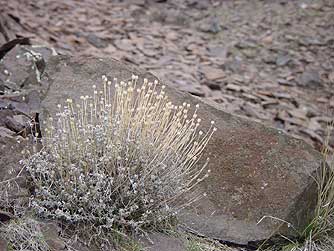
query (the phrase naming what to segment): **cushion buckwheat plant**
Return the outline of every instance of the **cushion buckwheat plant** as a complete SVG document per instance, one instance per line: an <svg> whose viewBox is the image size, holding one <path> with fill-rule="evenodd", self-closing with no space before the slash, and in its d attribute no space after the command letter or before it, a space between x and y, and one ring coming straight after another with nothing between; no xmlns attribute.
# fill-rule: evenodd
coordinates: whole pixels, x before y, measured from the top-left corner
<svg viewBox="0 0 334 251"><path fill-rule="evenodd" d="M212 120L209 130L205 133L199 130L200 120L197 116L197 108L185 103L179 106L171 104L164 91L165 87L156 82L152 83L146 79L139 85L137 76L133 76L131 81L118 83L116 78L111 82L103 75L101 88L93 87L93 96L85 96L76 104L69 98L64 106L58 105L59 111L55 119L50 118L43 140L43 149L26 160L26 166L32 178L36 191L32 199L32 205L40 216L52 218L73 224L89 224L104 230L109 230L116 226L132 229L142 229L165 219L182 207L176 203L180 196L189 191L208 175L204 170L205 166L198 167L197 163L216 128Z"/></svg>

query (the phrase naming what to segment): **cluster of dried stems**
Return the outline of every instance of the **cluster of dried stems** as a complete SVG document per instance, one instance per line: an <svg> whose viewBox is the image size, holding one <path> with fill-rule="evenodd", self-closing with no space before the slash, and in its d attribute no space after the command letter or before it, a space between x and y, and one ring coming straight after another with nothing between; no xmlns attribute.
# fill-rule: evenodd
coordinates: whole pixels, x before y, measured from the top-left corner
<svg viewBox="0 0 334 251"><path fill-rule="evenodd" d="M35 220L30 218L23 218L21 219L17 219L13 220L8 224L4 226L0 225L0 233L3 238L8 242L7 250L18 250L22 251L26 250L35 251L48 251L50 250L49 246L46 242L44 237L41 231L39 223Z"/></svg>

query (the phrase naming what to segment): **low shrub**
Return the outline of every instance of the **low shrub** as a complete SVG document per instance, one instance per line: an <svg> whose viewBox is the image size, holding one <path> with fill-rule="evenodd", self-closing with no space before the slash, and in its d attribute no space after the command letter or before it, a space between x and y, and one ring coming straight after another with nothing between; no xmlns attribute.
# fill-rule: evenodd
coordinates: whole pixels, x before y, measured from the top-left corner
<svg viewBox="0 0 334 251"><path fill-rule="evenodd" d="M120 227L133 230L145 229L174 215L184 206L177 203L180 197L191 190L208 175L204 165L197 165L205 147L216 129L213 120L207 133L199 130L201 119L197 117L197 106L191 108L190 104L174 105L169 101L164 89L157 81L152 83L145 79L142 84L138 84L138 76L133 76L131 81L118 83L117 79L110 81L103 75L101 90L94 86L92 96L82 96L80 102L76 104L69 98L64 106L58 105L59 111L55 118L50 118L42 139L43 148L25 161L25 165L31 177L35 189L31 204L39 216L51 218L72 224L83 224L96 227L101 231L106 231Z"/></svg>

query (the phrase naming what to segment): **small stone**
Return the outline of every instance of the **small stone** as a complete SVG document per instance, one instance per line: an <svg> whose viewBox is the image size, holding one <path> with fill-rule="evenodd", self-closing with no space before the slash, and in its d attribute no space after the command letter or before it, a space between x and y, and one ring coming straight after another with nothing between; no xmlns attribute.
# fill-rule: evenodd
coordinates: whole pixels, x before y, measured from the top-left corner
<svg viewBox="0 0 334 251"><path fill-rule="evenodd" d="M124 39L116 41L114 45L119 49L125 51L134 51L135 49L135 47L130 39Z"/></svg>
<svg viewBox="0 0 334 251"><path fill-rule="evenodd" d="M281 78L279 78L278 80L277 78L277 83L281 85L290 86L294 86L294 83L285 79Z"/></svg>
<svg viewBox="0 0 334 251"><path fill-rule="evenodd" d="M239 85L233 84L227 84L225 88L228 90L239 92L241 91L241 87Z"/></svg>
<svg viewBox="0 0 334 251"><path fill-rule="evenodd" d="M108 45L108 43L104 40L94 34L89 34L86 38L88 42L97 48L106 48Z"/></svg>
<svg viewBox="0 0 334 251"><path fill-rule="evenodd" d="M187 3L188 6L190 7L194 7L201 10L208 9L210 7L211 7L210 1L193 0L188 0Z"/></svg>
<svg viewBox="0 0 334 251"><path fill-rule="evenodd" d="M220 46L212 46L214 47L210 47L208 48L209 52L209 55L213 57L226 58L228 50L227 49L227 48Z"/></svg>
<svg viewBox="0 0 334 251"><path fill-rule="evenodd" d="M204 32L213 33L217 33L221 31L222 29L219 18L218 17L214 15L215 16L210 17L207 22L206 22L201 25L200 26L200 30Z"/></svg>
<svg viewBox="0 0 334 251"><path fill-rule="evenodd" d="M201 68L201 72L204 74L205 78L211 81L224 78L225 76L225 74L223 70L215 68L211 66L204 66Z"/></svg>
<svg viewBox="0 0 334 251"><path fill-rule="evenodd" d="M23 130L24 129L24 125L20 123L12 117L7 116L5 120L5 124L7 127L9 129L17 133Z"/></svg>
<svg viewBox="0 0 334 251"><path fill-rule="evenodd" d="M276 65L280 66L284 66L288 64L291 60L290 56L286 55L279 55L276 60Z"/></svg>
<svg viewBox="0 0 334 251"><path fill-rule="evenodd" d="M300 44L306 46L319 46L324 45L324 42L319 40L318 38L312 37L304 37L299 40L299 42Z"/></svg>
<svg viewBox="0 0 334 251"><path fill-rule="evenodd" d="M234 73L242 73L244 71L242 62L241 58L235 57L237 58L234 58L230 60L229 60L225 63L224 64L224 69L232 71Z"/></svg>
<svg viewBox="0 0 334 251"><path fill-rule="evenodd" d="M324 103L324 104L328 103L328 99L324 97L319 97L321 98L317 98L316 101L320 103Z"/></svg>
<svg viewBox="0 0 334 251"><path fill-rule="evenodd" d="M271 35L264 37L262 40L263 43L267 44L271 44L273 41L273 36Z"/></svg>
<svg viewBox="0 0 334 251"><path fill-rule="evenodd" d="M298 84L302 86L303 86L311 88L315 88L319 87L320 84L321 86L321 80L320 75L318 70L314 69L309 69L302 73L302 75L300 76Z"/></svg>
<svg viewBox="0 0 334 251"><path fill-rule="evenodd" d="M262 61L266 63L267 64L275 64L276 62L275 58L269 53L265 54L262 58Z"/></svg>

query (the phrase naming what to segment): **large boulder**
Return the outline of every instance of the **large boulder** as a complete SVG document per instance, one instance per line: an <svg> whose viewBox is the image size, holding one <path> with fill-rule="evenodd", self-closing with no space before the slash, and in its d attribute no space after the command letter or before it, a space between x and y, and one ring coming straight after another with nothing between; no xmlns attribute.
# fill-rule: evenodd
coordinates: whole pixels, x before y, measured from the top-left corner
<svg viewBox="0 0 334 251"><path fill-rule="evenodd" d="M204 129L208 127L211 120L215 120L218 130L207 147L204 156L211 157L207 168L211 169L211 174L207 180L200 185L199 190L208 195L198 201L180 215L180 221L193 230L209 237L240 244L264 240L276 234L290 235L302 230L308 222L314 209L317 193L313 176L320 165L321 158L319 153L301 140L295 139L276 129L267 127L248 119L232 115L221 110L218 105L212 104L167 86L167 92L173 103L180 104L186 102L192 105L200 104L198 114L202 119ZM143 78L155 79L152 75L132 66L112 59L84 58L73 58L65 56L55 56L50 59L41 78L42 84L46 89L42 102L43 115L42 120L48 115L54 116L57 111L57 103L63 103L68 97L78 100L81 95L88 95L92 93L92 85L101 83L101 76L105 75L111 78L115 77L121 80L130 79L132 74L136 74Z"/></svg>

